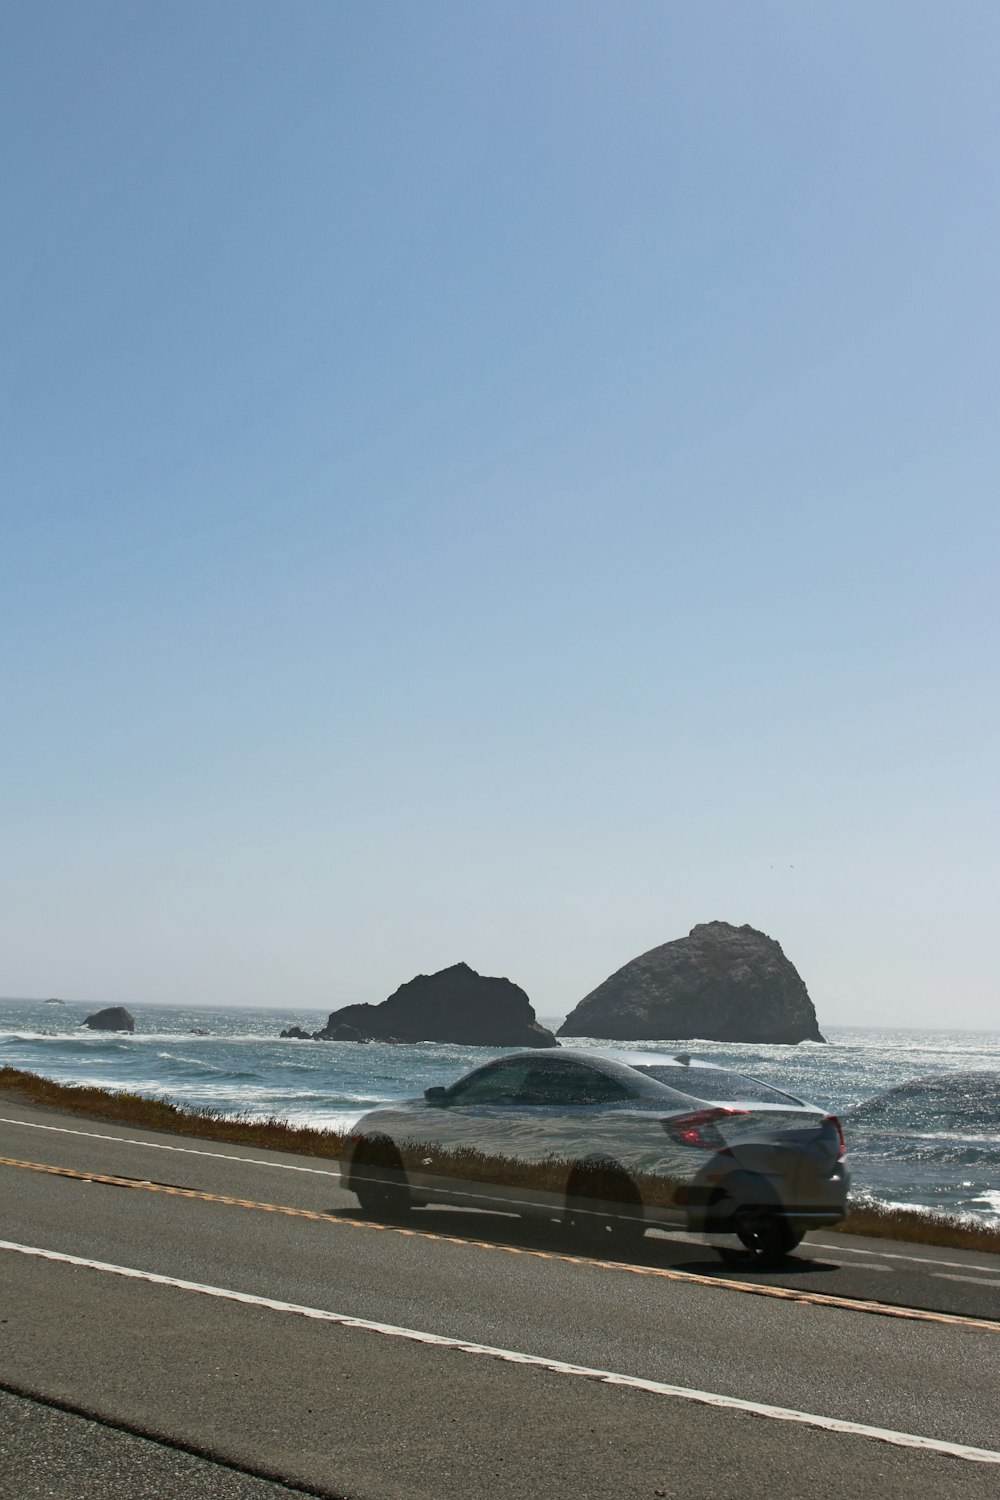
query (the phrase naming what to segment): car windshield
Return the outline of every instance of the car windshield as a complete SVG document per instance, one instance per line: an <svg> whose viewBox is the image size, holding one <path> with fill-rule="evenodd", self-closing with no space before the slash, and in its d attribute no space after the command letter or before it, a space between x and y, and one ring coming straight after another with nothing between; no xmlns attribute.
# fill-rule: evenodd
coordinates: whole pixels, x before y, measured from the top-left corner
<svg viewBox="0 0 1000 1500"><path fill-rule="evenodd" d="M689 1067L679 1063L637 1066L637 1071L684 1093L722 1103L745 1101L773 1104L801 1105L803 1101L749 1076L710 1067Z"/></svg>

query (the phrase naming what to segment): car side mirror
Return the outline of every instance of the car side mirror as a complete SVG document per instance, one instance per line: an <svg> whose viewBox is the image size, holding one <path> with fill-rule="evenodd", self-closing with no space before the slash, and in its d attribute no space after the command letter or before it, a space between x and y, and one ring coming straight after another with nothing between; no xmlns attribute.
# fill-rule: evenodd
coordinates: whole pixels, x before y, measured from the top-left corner
<svg viewBox="0 0 1000 1500"><path fill-rule="evenodd" d="M424 1096L426 1102L433 1105L442 1106L446 1104L448 1099L447 1089L442 1086L433 1086L425 1089Z"/></svg>

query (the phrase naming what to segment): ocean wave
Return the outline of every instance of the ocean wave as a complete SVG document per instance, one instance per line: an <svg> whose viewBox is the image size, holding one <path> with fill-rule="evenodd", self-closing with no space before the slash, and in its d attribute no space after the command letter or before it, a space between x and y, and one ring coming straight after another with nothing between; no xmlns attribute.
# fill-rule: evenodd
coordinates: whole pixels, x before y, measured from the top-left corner
<svg viewBox="0 0 1000 1500"><path fill-rule="evenodd" d="M26 1030L0 1032L0 1042L12 1042L23 1043L36 1042L48 1044L55 1043L65 1046L77 1046L84 1047L105 1044L113 1044L130 1034L87 1031L58 1032L34 1031Z"/></svg>
<svg viewBox="0 0 1000 1500"><path fill-rule="evenodd" d="M949 1150L914 1147L912 1141L901 1140L866 1146L853 1144L848 1140L850 1164L855 1173L861 1172L862 1164L869 1170L875 1164L883 1166L894 1164L902 1167L919 1168L925 1172L931 1168L976 1169L982 1174L995 1179L1000 1172L1000 1147L978 1148L959 1145Z"/></svg>
<svg viewBox="0 0 1000 1500"><path fill-rule="evenodd" d="M972 1130L990 1130L1000 1118L1000 1072L978 1070L966 1072L958 1071L906 1080L865 1101L849 1112L847 1117L855 1127L873 1124L886 1125L913 1133L931 1131L935 1126L944 1131L966 1135Z"/></svg>
<svg viewBox="0 0 1000 1500"><path fill-rule="evenodd" d="M7 1061L16 1066L20 1065L17 1059L19 1052L26 1050L40 1059L62 1055L88 1057L103 1050L109 1053L127 1054L130 1049L125 1042L106 1036L82 1037L78 1036L62 1037L34 1036L30 1035L12 1035L0 1041L0 1060Z"/></svg>
<svg viewBox="0 0 1000 1500"><path fill-rule="evenodd" d="M984 1220L991 1223L995 1213L990 1210L984 1213L973 1208L971 1204L981 1202L978 1198L968 1199L969 1206L929 1206L918 1194L897 1198L870 1189L851 1192L851 1200L858 1205L929 1214L933 1217L962 1220L970 1225L982 1224ZM1000 1218L1000 1192L988 1195L993 1200L996 1217Z"/></svg>
<svg viewBox="0 0 1000 1500"><path fill-rule="evenodd" d="M193 1068L202 1071L218 1073L222 1071L217 1064L212 1063L202 1058L189 1057L164 1051L157 1051L155 1055L157 1060L180 1066Z"/></svg>

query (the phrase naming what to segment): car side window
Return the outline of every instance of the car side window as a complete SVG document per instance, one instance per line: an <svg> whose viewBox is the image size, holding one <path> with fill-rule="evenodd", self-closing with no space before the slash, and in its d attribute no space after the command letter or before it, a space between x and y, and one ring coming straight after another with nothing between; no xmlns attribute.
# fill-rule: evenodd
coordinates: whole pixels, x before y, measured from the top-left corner
<svg viewBox="0 0 1000 1500"><path fill-rule="evenodd" d="M541 1061L530 1066L522 1086L518 1102L524 1105L560 1107L567 1108L627 1101L631 1097L627 1089L618 1081L598 1071L570 1063L560 1064Z"/></svg>
<svg viewBox="0 0 1000 1500"><path fill-rule="evenodd" d="M511 1104L519 1101L525 1078L534 1065L528 1060L483 1069L466 1080L449 1094L449 1103L453 1106L488 1104Z"/></svg>

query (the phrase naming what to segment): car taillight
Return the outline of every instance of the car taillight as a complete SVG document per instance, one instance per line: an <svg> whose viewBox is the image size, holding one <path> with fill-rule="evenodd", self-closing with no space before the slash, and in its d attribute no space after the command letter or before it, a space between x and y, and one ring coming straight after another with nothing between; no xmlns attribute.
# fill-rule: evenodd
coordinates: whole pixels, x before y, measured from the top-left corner
<svg viewBox="0 0 1000 1500"><path fill-rule="evenodd" d="M748 1115L748 1111L718 1107L689 1113L685 1115L672 1117L662 1120L663 1129L680 1145L716 1151L726 1143L718 1130L718 1121Z"/></svg>
<svg viewBox="0 0 1000 1500"><path fill-rule="evenodd" d="M836 1131L839 1143L837 1157L838 1160L843 1160L846 1154L846 1144L843 1129L840 1119L834 1115L826 1116L823 1122L824 1125L832 1126Z"/></svg>

